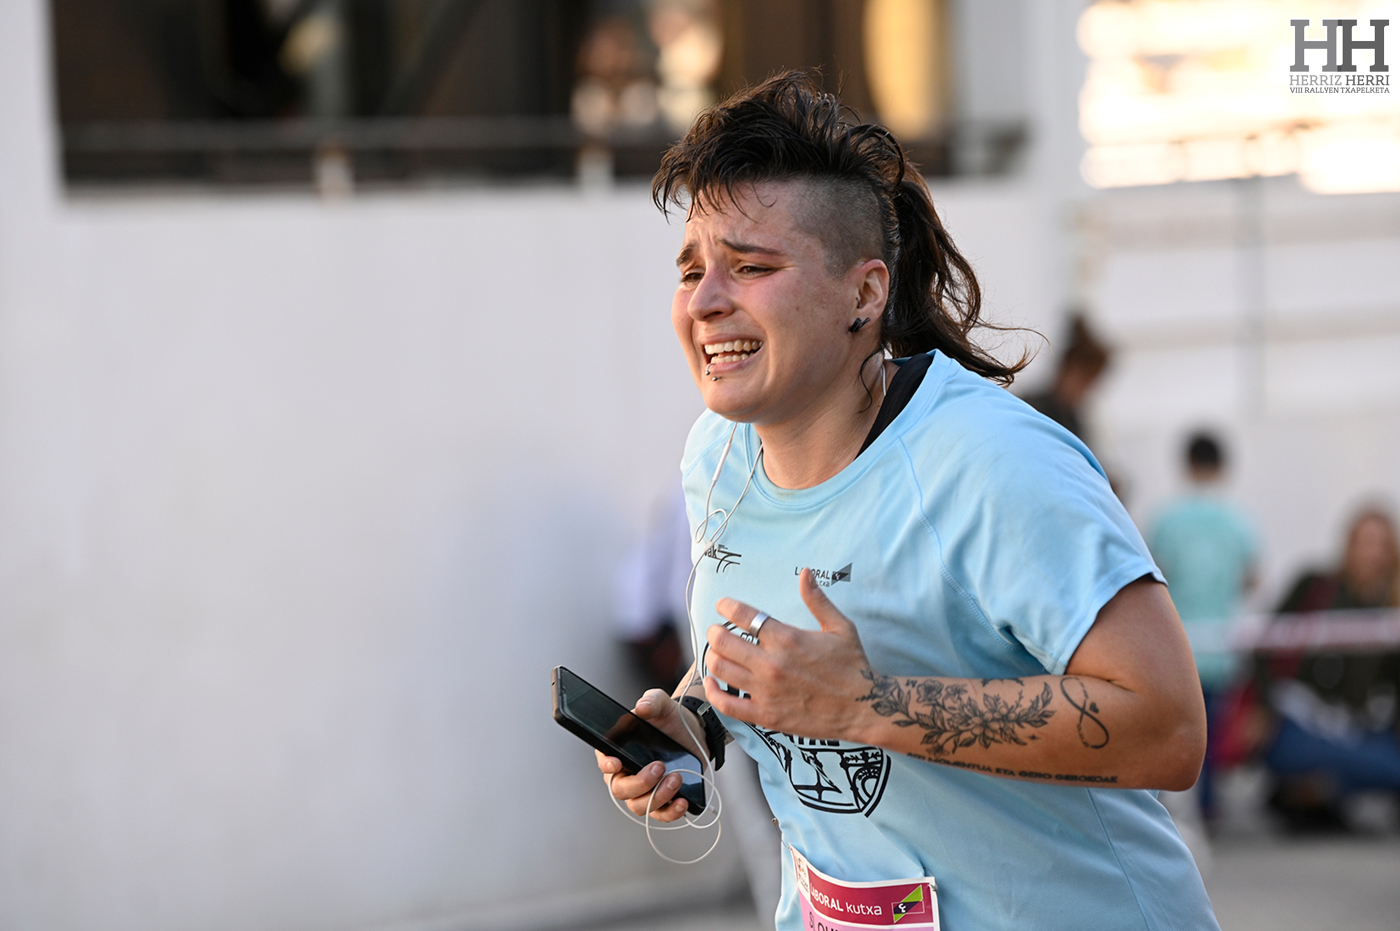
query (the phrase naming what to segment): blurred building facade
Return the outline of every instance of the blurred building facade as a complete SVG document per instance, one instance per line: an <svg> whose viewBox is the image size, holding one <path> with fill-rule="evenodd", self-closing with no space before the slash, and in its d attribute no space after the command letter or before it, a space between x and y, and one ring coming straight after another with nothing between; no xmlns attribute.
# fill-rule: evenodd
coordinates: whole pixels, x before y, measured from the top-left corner
<svg viewBox="0 0 1400 931"><path fill-rule="evenodd" d="M1239 450L1233 490L1262 523L1265 550L1256 607L1273 606L1300 565L1326 563L1354 509L1366 499L1395 509L1400 497L1400 286L1400 151L1400 96L1386 85L1383 93L1298 93L1325 72L1326 48L1299 50L1294 40L1325 41L1324 18L1357 18L1356 40L1375 39L1375 20L1400 15L1396 4L1322 0L1301 7L1251 0L1136 0L1091 5L1079 21L1078 39L1090 62L1080 97L1084 176L1101 190L1076 209L1077 289L1120 352L1095 411L1108 456L1127 479L1126 500L1135 516L1146 517L1175 485L1174 451L1194 427L1214 428ZM1357 48L1353 76L1337 72L1338 81L1381 84L1387 65Z"/></svg>
<svg viewBox="0 0 1400 931"><path fill-rule="evenodd" d="M1143 514L1172 489L1174 453L1184 432L1205 423L1231 435L1239 497L1259 516L1266 593L1309 555L1327 553L1350 502L1372 491L1400 498L1400 365L1400 194L1313 194L1289 176L1093 190L1084 180L1078 100L1089 69L1079 0L773 3L191 3L16 0L0 5L0 858L0 925L9 928L544 928L728 892L738 866L727 847L698 868L665 865L606 801L587 749L548 720L548 668L563 662L606 687L625 687L607 617L612 566L667 483L698 402L673 344L668 311L679 226L655 213L643 178L685 112L782 64L824 64L848 95L916 141L947 223L983 278L993 318L1058 336L1064 308L1083 305L1119 351L1092 413L1103 457L1126 478L1129 506ZM120 33L205 37L181 56L110 41ZM258 19L252 58L230 60L229 25L254 12ZM1048 378L1046 351L1025 384Z"/></svg>

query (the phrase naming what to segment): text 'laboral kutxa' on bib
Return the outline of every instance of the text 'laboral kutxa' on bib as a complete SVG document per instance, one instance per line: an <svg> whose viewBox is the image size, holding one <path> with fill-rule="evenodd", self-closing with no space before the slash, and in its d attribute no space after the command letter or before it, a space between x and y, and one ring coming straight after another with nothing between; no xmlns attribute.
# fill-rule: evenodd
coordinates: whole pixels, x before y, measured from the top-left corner
<svg viewBox="0 0 1400 931"><path fill-rule="evenodd" d="M936 893L937 885L933 877L871 882L844 882L828 876L815 869L797 849L789 847L794 865L804 928L808 931L867 931L872 928L922 929L926 931L939 931L939 924Z"/></svg>

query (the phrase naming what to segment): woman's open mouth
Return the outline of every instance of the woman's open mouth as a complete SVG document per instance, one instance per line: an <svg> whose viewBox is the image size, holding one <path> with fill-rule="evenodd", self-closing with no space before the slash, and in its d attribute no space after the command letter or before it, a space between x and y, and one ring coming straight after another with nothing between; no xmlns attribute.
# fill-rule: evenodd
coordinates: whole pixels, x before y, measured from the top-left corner
<svg viewBox="0 0 1400 931"><path fill-rule="evenodd" d="M719 364L744 361L763 347L762 341L754 340L737 340L728 342L704 344L703 348L709 364Z"/></svg>

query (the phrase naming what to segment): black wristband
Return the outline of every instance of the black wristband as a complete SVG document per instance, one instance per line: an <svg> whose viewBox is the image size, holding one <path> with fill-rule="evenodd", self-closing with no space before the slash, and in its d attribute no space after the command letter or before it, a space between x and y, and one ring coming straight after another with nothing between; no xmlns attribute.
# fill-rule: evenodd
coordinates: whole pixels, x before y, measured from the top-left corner
<svg viewBox="0 0 1400 931"><path fill-rule="evenodd" d="M688 695L680 698L680 705L695 714L702 723L706 747L715 772L723 766L728 733L714 709L703 699Z"/></svg>

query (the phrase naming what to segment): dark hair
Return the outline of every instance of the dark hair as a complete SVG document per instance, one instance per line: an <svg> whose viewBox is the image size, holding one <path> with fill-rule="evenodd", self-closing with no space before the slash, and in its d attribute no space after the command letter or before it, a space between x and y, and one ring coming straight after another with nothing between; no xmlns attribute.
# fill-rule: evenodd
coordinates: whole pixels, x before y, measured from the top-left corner
<svg viewBox="0 0 1400 931"><path fill-rule="evenodd" d="M1223 454L1220 444L1212 435L1204 432L1199 432L1191 436L1187 446L1187 461L1191 467L1211 469L1222 467L1224 460Z"/></svg>
<svg viewBox="0 0 1400 931"><path fill-rule="evenodd" d="M1376 501L1363 506L1354 513L1348 527L1341 569L1342 577L1354 585L1358 580L1354 578L1354 572L1349 558L1357 536L1363 524L1374 521L1380 523L1386 531L1391 551L1387 572L1391 578L1388 588L1382 595L1378 606L1400 606L1400 542L1397 538L1397 526L1391 510Z"/></svg>
<svg viewBox="0 0 1400 931"><path fill-rule="evenodd" d="M1091 377L1097 377L1107 366L1111 358L1111 349L1100 340L1090 327L1083 313L1078 310L1071 310L1069 318L1070 327L1068 341L1060 360L1060 370L1078 369Z"/></svg>
<svg viewBox="0 0 1400 931"><path fill-rule="evenodd" d="M958 251L937 214L924 181L892 135L880 126L847 121L836 97L820 90L811 74L791 71L777 75L703 112L686 136L667 150L651 186L655 204L663 211L689 196L691 210L711 208L726 200L737 206L738 188L769 181L808 181L824 202L823 218L835 220L817 228L833 261L868 241L891 271L890 293L879 331L881 342L898 358L937 349L980 375L1007 385L1030 360L1026 353L1015 363L1005 365L968 338L975 328L1006 329L981 321L981 291L971 266Z"/></svg>

